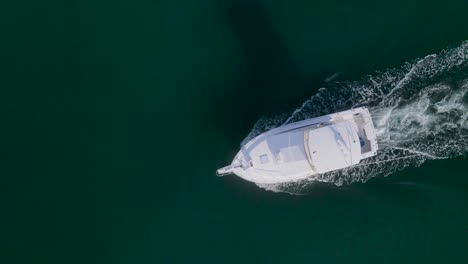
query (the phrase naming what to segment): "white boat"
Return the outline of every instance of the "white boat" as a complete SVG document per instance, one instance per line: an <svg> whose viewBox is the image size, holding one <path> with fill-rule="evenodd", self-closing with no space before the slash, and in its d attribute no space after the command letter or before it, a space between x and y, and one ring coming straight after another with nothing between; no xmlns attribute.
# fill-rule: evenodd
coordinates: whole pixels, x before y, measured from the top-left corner
<svg viewBox="0 0 468 264"><path fill-rule="evenodd" d="M256 137L243 146L235 157L230 165L217 170L217 176L223 176L229 174L235 174L246 180L258 183L281 183L300 180L318 174L336 170L356 165L363 159L376 155L378 148L375 131L370 114L367 108L362 107L354 109L309 119L275 128Z"/></svg>

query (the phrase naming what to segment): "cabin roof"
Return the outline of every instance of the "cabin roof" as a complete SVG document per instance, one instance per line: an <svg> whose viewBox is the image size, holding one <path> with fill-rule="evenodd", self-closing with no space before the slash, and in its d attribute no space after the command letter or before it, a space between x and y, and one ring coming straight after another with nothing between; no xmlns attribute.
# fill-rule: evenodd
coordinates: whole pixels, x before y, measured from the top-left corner
<svg viewBox="0 0 468 264"><path fill-rule="evenodd" d="M360 158L360 144L355 123L350 121L345 121L339 123L307 131L308 135L308 140L307 145L309 152L311 162L313 167L316 172L321 173L346 167L353 165L359 162Z"/></svg>

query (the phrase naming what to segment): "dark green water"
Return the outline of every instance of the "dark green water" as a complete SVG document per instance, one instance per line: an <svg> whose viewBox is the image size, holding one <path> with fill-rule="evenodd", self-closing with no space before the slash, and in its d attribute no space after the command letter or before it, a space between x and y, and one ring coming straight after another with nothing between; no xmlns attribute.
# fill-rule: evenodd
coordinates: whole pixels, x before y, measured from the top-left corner
<svg viewBox="0 0 468 264"><path fill-rule="evenodd" d="M329 1L320 3L311 1L200 1L18 1L0 4L0 70L0 109L2 124L0 132L2 214L1 249L2 263L294 263L466 263L468 256L468 166L466 156L427 162L418 168L410 167L386 177L375 177L366 182L338 187L332 184L317 184L307 195L297 196L266 191L236 177L216 178L214 170L230 162L241 142L261 116L290 112L316 93L328 77L339 71L338 81L357 80L377 70L399 67L406 62L458 45L468 38L467 1Z"/></svg>

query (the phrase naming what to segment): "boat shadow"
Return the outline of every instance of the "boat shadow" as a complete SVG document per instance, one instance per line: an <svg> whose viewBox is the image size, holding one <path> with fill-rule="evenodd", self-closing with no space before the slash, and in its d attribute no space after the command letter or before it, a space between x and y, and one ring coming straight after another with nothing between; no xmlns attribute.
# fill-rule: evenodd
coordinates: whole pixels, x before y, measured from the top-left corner
<svg viewBox="0 0 468 264"><path fill-rule="evenodd" d="M254 0L234 0L228 3L226 17L229 28L237 39L244 59L241 64L242 69L238 85L224 91L223 95L218 98L216 108L223 110L215 113L217 120L230 120L223 124L222 131L230 134L234 131L243 131L242 136L246 135L258 119L266 113L277 114L291 109L302 102L305 96L309 96L311 91L307 89L307 83L294 61L289 54L284 44L262 4ZM290 91L303 91L292 93Z"/></svg>

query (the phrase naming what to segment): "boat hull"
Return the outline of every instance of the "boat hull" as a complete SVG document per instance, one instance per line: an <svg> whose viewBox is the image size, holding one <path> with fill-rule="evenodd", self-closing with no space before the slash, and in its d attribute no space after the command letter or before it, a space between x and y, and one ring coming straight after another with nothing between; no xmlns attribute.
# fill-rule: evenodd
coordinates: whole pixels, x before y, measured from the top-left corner
<svg viewBox="0 0 468 264"><path fill-rule="evenodd" d="M309 119L279 127L266 132L252 139L241 148L229 166L217 170L217 175L235 174L244 179L252 182L269 184L296 181L318 174L353 166L357 164L363 159L376 155L378 148L373 124L369 111L365 108L354 109Z"/></svg>

